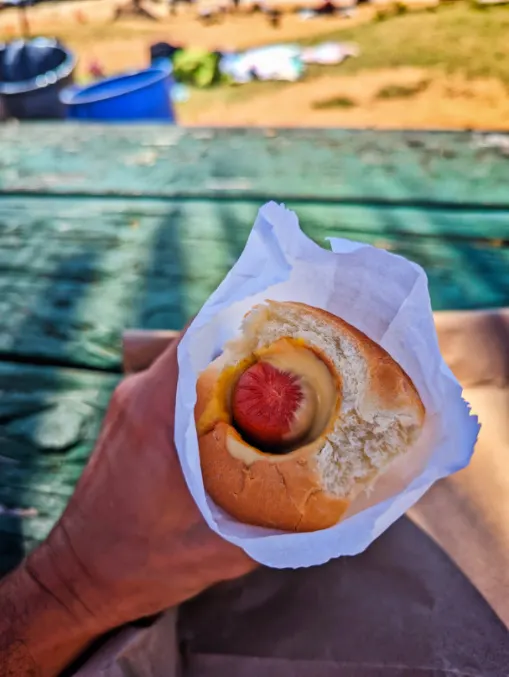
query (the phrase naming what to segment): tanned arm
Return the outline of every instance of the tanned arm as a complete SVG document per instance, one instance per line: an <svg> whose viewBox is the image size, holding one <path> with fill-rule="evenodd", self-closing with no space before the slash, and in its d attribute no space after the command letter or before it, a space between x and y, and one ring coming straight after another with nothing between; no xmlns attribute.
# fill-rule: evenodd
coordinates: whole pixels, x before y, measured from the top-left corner
<svg viewBox="0 0 509 677"><path fill-rule="evenodd" d="M194 596L212 584L247 573L256 566L243 551L221 539L208 528L187 489L173 443L173 423L177 377L176 342L147 371L129 378L119 385L112 399L97 446L62 517L45 542L24 561L20 567L0 584L0 677L54 677L94 639L108 630L135 619L154 614Z"/></svg>
<svg viewBox="0 0 509 677"><path fill-rule="evenodd" d="M48 564L46 582L42 581L37 573L32 571L30 561L24 563L13 573L0 583L0 677L45 677L57 674L95 637L103 631L100 625L79 602L79 598L73 595L58 579L52 570L51 560Z"/></svg>

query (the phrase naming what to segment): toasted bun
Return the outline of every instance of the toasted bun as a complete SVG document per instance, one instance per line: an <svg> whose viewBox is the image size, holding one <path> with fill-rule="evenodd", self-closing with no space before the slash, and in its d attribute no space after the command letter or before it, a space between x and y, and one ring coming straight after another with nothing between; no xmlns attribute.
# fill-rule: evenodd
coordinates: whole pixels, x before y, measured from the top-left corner
<svg viewBox="0 0 509 677"><path fill-rule="evenodd" d="M356 495L373 484L394 459L408 452L422 428L426 411L411 380L387 352L354 327L325 311L298 303L269 301L252 309L244 319L241 335L226 346L223 354L202 373L198 380L195 414L205 488L215 502L238 520L255 525L290 531L312 531L330 527L339 521ZM295 374L317 394L318 407L308 436L283 453L258 448L245 439L234 424L231 403L233 391L241 375L257 361L270 359L283 370Z"/></svg>

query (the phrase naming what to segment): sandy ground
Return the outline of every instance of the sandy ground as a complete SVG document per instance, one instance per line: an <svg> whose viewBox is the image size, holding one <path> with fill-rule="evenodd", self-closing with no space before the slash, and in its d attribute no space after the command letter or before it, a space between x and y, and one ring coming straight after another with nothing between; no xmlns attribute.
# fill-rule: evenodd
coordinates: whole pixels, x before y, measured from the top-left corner
<svg viewBox="0 0 509 677"><path fill-rule="evenodd" d="M188 102L178 107L179 120L184 124L199 125L341 126L451 128L488 128L509 129L509 92L498 80L472 80L435 71L408 68L361 71L354 76L342 75L340 70L293 84L276 83L251 87L247 94L232 91L225 87L208 91L194 92ZM108 74L148 64L148 48L151 43L160 40L215 49L240 49L256 45L307 38L371 20L376 8L362 5L354 18L322 18L304 22L295 14L285 15L281 29L273 29L262 15L226 15L218 25L204 26L196 19L196 7L179 6L177 16L170 15L164 3L149 5L160 21L126 18L112 23L115 8L126 0L80 0L40 5L29 11L32 34L57 35L79 54L78 78L84 78L92 61L100 62ZM382 99L377 95L382 87L395 85L412 86L423 82L427 85L411 97ZM0 12L0 39L9 39L19 33L17 11ZM334 97L347 98L352 105L320 108L320 104Z"/></svg>
<svg viewBox="0 0 509 677"><path fill-rule="evenodd" d="M353 76L327 75L284 87L278 91L251 98L234 106L223 102L200 102L199 97L182 108L182 112L187 114L193 124L206 125L209 120L215 120L217 124L240 125L342 127L414 128L509 129L509 97L506 88L497 80L482 79L476 80L418 69L407 68L371 71ZM423 83L426 88L410 98L379 99L376 95L386 86L416 86ZM316 106L336 97L346 99L356 104L348 108L338 107L318 110Z"/></svg>

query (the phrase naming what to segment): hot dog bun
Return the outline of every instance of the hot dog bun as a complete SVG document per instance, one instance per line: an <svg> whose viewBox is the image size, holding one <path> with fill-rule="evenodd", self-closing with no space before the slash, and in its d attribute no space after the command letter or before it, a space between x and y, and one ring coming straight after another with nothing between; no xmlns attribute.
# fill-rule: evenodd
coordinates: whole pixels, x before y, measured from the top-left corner
<svg viewBox="0 0 509 677"><path fill-rule="evenodd" d="M252 309L244 319L240 336L226 345L224 353L199 376L195 412L203 477L206 490L218 505L242 522L289 531L312 531L330 527L339 521L356 495L374 482L395 458L408 452L423 426L425 410L412 381L385 350L349 324L325 311L299 303L269 301ZM272 431L264 444L263 417L271 418ZM245 425L239 429L233 410ZM282 419L279 447L277 422ZM247 427L249 415L253 417L253 425Z"/></svg>

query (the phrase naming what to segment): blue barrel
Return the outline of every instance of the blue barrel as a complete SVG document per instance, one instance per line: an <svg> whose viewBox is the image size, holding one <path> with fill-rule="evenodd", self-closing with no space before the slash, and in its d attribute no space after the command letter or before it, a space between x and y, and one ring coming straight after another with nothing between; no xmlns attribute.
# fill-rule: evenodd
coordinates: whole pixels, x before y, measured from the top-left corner
<svg viewBox="0 0 509 677"><path fill-rule="evenodd" d="M110 122L159 122L174 123L175 119L169 91L170 85L171 69L156 67L104 79L84 87L69 86L60 93L61 100L67 108L68 119Z"/></svg>
<svg viewBox="0 0 509 677"><path fill-rule="evenodd" d="M21 119L61 119L65 117L65 109L59 98L59 91L71 83L76 63L74 55L55 39L36 38L29 41L17 40L7 44L0 44L0 94L6 116Z"/></svg>

